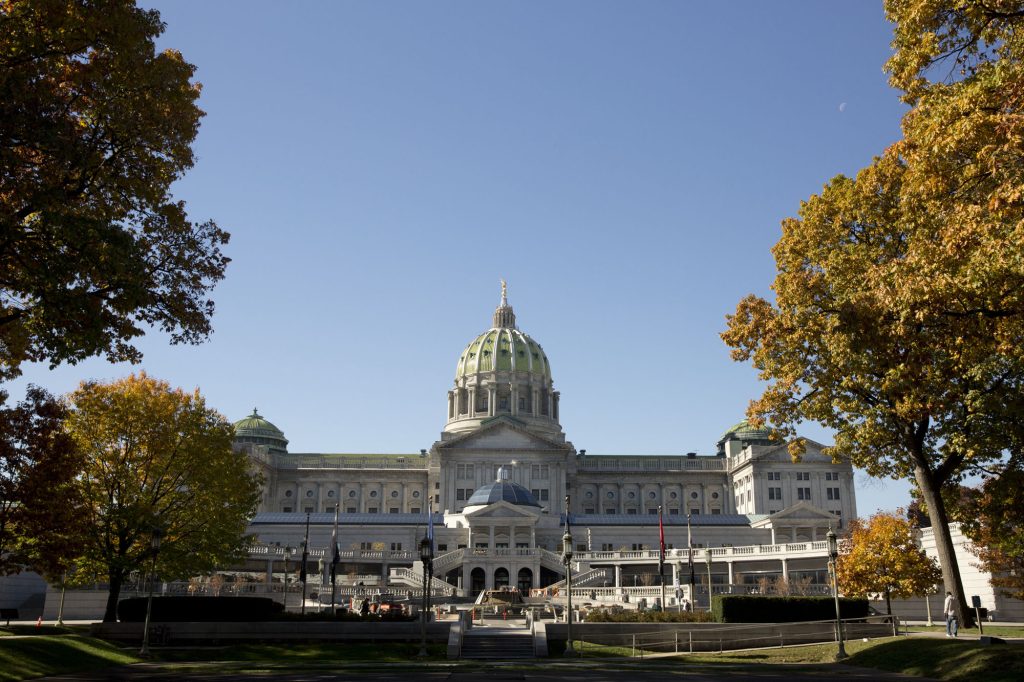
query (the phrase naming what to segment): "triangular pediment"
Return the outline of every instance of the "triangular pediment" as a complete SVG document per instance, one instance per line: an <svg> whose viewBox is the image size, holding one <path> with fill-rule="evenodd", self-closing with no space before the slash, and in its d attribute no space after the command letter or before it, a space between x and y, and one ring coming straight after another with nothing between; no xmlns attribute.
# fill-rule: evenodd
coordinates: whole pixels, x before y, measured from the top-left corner
<svg viewBox="0 0 1024 682"><path fill-rule="evenodd" d="M832 514L813 506L805 501L801 501L766 518L752 525L752 527L797 523L805 524L810 523L836 523L836 517Z"/></svg>
<svg viewBox="0 0 1024 682"><path fill-rule="evenodd" d="M538 508L514 505L504 501L499 501L478 509L470 511L465 511L464 515L467 520L478 519L491 519L495 518L512 519L536 519L540 514L541 510Z"/></svg>
<svg viewBox="0 0 1024 682"><path fill-rule="evenodd" d="M484 424L478 429L449 440L438 443L436 447L442 450L459 450L463 449L484 450L565 450L571 446L548 439L531 431L524 423L511 417L496 417Z"/></svg>

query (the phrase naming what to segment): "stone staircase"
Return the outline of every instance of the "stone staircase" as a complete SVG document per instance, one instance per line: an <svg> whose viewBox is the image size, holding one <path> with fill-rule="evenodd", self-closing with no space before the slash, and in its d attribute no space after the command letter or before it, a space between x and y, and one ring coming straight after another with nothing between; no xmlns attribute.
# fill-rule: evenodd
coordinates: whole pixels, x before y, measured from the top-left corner
<svg viewBox="0 0 1024 682"><path fill-rule="evenodd" d="M475 628L467 632L463 640L460 658L464 659L485 660L511 660L530 659L534 658L533 637L529 630L512 629L490 630L484 630Z"/></svg>

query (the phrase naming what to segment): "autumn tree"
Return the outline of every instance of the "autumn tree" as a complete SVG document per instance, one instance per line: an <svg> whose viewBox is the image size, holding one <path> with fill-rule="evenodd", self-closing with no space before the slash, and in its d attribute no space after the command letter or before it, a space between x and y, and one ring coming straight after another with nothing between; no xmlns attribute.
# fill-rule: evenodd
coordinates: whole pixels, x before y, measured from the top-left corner
<svg viewBox="0 0 1024 682"><path fill-rule="evenodd" d="M901 599L927 595L941 578L941 571L935 561L927 556L916 542L913 526L898 514L878 513L866 521L855 519L849 525L849 536L842 541L840 557L837 562L838 589L845 595L855 597L866 597L870 594L884 595L887 613L891 614L891 598Z"/></svg>
<svg viewBox="0 0 1024 682"><path fill-rule="evenodd" d="M961 530L973 541L973 550L979 558L983 568L991 574L990 582L1007 596L1018 599L1024 599L1024 465L1019 457L1014 457L1001 468L998 475L989 477L978 487L965 490L964 501L955 514L961 525Z"/></svg>
<svg viewBox="0 0 1024 682"><path fill-rule="evenodd" d="M911 108L903 120L904 137L853 178L838 176L801 206L797 217L783 221L781 239L773 249L777 268L774 303L754 295L741 301L723 336L737 360L750 360L770 385L749 411L754 421L765 420L786 436L800 420L817 421L836 430L834 456L846 456L873 475L913 479L933 527L945 588L956 596L961 623L973 622L966 606L942 493L959 485L964 476L995 465L1024 430L1024 268L1019 244L1024 243L1024 142L1020 105L1023 94L1021 2L966 3L935 0L890 0L885 10L895 25L894 54L886 67ZM792 455L800 457L800 441L793 442Z"/></svg>
<svg viewBox="0 0 1024 682"><path fill-rule="evenodd" d="M192 223L183 203L172 198L169 187L194 164L192 148L202 114L196 103L201 87L191 80L195 68L173 50L157 53L153 40L165 29L157 11L138 9L132 0L0 0L0 380L18 375L22 362L47 360L53 365L103 354L113 361L138 361L140 353L133 343L150 326L169 332L172 342L200 342L209 335L213 304L206 295L222 277L228 260L220 250L230 237L212 222Z"/></svg>
<svg viewBox="0 0 1024 682"><path fill-rule="evenodd" d="M86 460L80 484L86 503L86 518L91 527L78 567L81 574L106 574L110 587L104 621L116 620L118 597L125 578L150 558L150 541L155 527L164 532L157 569L163 577L178 578L205 572L236 557L245 543L244 529L258 502L261 482L250 471L245 457L232 451L233 429L223 416L208 407L198 392L188 393L142 374L106 384L85 382L70 397L73 410L69 418L69 430Z"/></svg>
<svg viewBox="0 0 1024 682"><path fill-rule="evenodd" d="M59 576L66 567L66 561L79 551L83 532L81 500L74 482L81 460L72 440L65 431L66 407L42 388L29 386L25 400L12 407L0 407L0 575L17 572L29 568L49 577ZM0 406L5 402L7 395L0 391Z"/></svg>

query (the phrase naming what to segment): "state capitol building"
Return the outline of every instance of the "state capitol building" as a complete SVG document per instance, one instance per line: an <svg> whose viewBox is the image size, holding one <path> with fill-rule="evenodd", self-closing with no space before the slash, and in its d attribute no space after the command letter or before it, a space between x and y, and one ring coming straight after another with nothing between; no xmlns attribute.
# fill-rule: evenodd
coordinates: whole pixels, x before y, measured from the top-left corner
<svg viewBox="0 0 1024 682"><path fill-rule="evenodd" d="M565 575L558 554L567 513L572 521L580 588L612 590L650 583L651 558L658 550L658 511L662 507L672 584L681 585L688 542L698 549L701 576L706 569L713 586L752 585L765 577L815 584L825 583L825 534L857 516L851 463L833 461L811 440L800 463L792 462L785 443L770 440L768 432L742 421L726 430L710 452L689 452L674 456L597 455L574 449L559 423L560 392L555 389L551 364L540 343L519 329L504 286L489 328L473 338L456 358L454 384L446 393L446 421L439 441L417 454L328 454L288 452L285 433L256 412L236 423L236 447L247 454L266 479L262 499L250 527L272 560L301 545L309 518L311 552L322 559L329 545L337 507L343 574L364 584L422 586L416 549L432 512L437 555L434 564L437 586L465 596L509 584L527 590L547 587Z"/></svg>

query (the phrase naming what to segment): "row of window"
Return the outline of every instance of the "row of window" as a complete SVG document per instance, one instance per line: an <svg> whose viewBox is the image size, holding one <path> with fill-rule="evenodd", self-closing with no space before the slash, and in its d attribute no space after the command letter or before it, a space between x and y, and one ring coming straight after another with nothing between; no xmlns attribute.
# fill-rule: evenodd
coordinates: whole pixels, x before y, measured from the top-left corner
<svg viewBox="0 0 1024 682"><path fill-rule="evenodd" d="M768 487L768 500L783 500L782 494L783 490L781 487ZM798 500L811 500L811 487L797 487L797 496ZM826 490L828 500L836 501L840 499L840 488L836 487L829 487ZM748 502L749 500L749 490L748 492Z"/></svg>
<svg viewBox="0 0 1024 682"><path fill-rule="evenodd" d="M347 495L350 499L358 497L358 491L354 489L348 491ZM309 499L313 498L315 494L314 490L310 489L305 492L305 497ZM401 493L397 490L393 490L389 492L392 499L397 499ZM377 498L379 494L377 490L372 490L368 493L370 498ZM418 499L421 494L419 490L414 490L411 494L413 499ZM283 494L287 498L293 497L293 490L289 489ZM330 490L326 493L328 498L335 498L335 490Z"/></svg>
<svg viewBox="0 0 1024 682"><path fill-rule="evenodd" d="M472 463L461 463L456 465L456 477L461 480L475 480L476 472L476 465ZM546 464L532 464L530 470L531 479L536 480L546 480L550 478L550 465ZM494 464L492 465L481 465L488 474L491 479L496 478L498 470L502 465Z"/></svg>
<svg viewBox="0 0 1024 682"><path fill-rule="evenodd" d="M620 513L616 508L606 508L604 511L605 514L611 515ZM680 515L680 508L668 508L668 515ZM639 511L635 508L629 508L624 511L628 515L637 515ZM596 508L584 508L583 514L596 514ZM689 511L691 515L698 515L703 512L698 508L693 508ZM657 508L647 508L648 515L657 515L658 511ZM712 508L710 514L721 514L721 509L717 508Z"/></svg>
<svg viewBox="0 0 1024 682"><path fill-rule="evenodd" d="M655 491L649 491L647 494L648 499L655 500L659 497ZM594 491L589 490L584 493L584 499L592 499L594 496ZM615 491L607 491L605 496L609 499L614 499L616 495ZM636 499L636 491L630 491L625 495L629 499ZM673 500L678 499L678 493L673 491L668 494L668 498ZM690 498L694 500L699 499L699 492L690 492ZM719 499L719 492L711 492L711 499Z"/></svg>
<svg viewBox="0 0 1024 682"><path fill-rule="evenodd" d="M358 507L348 507L341 510L343 513L352 514L359 513ZM381 513L379 507L368 507L366 513L374 514ZM313 507L302 507L302 513L316 513L317 509ZM408 513L415 514L423 513L421 507L411 507ZM282 507L282 513L292 513L296 509L288 505ZM397 507L388 508L387 513L395 514L402 513L401 509ZM334 506L327 506L322 511L326 513L333 513L335 509Z"/></svg>

